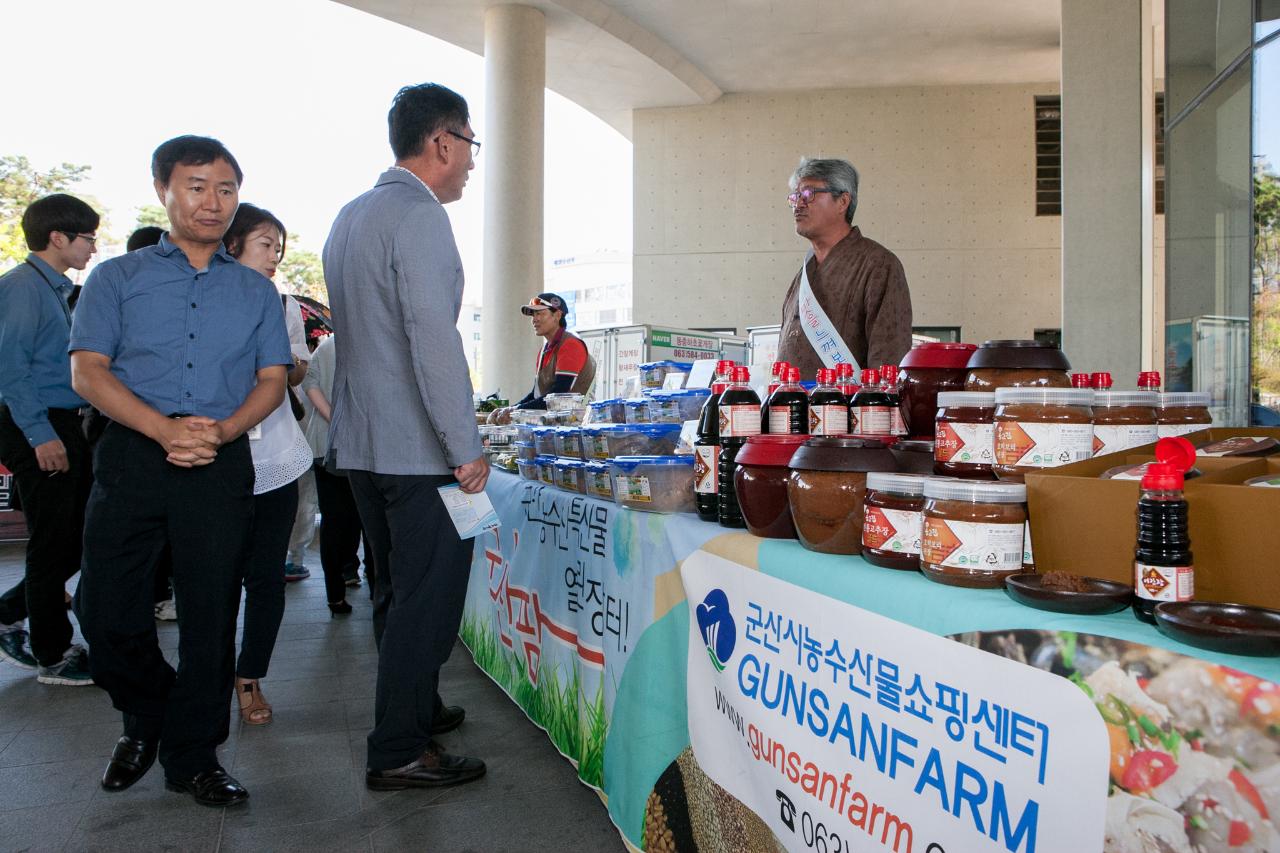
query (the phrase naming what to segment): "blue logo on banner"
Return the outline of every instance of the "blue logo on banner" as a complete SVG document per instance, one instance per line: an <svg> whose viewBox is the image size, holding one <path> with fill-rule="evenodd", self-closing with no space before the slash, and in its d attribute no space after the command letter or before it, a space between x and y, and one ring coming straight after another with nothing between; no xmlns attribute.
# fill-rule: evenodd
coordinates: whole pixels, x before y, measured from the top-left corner
<svg viewBox="0 0 1280 853"><path fill-rule="evenodd" d="M733 653L736 642L736 626L730 610L726 594L719 588L710 591L696 610L696 617L699 629L710 658L717 671L723 671Z"/></svg>

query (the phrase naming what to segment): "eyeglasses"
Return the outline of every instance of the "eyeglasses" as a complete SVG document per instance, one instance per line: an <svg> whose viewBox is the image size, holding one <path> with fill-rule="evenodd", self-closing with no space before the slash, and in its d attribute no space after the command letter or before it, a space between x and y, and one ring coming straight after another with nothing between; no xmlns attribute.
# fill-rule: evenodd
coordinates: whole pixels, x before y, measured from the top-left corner
<svg viewBox="0 0 1280 853"><path fill-rule="evenodd" d="M451 130L445 130L444 132L456 138L469 143L473 148L473 157L479 154L481 147L481 143L473 137L470 138Z"/></svg>
<svg viewBox="0 0 1280 853"><path fill-rule="evenodd" d="M62 232L72 242L77 238L83 239L90 244L91 247L96 247L97 240L96 235L62 231Z"/></svg>
<svg viewBox="0 0 1280 853"><path fill-rule="evenodd" d="M787 197L788 204L792 207L796 207L801 200L807 205L811 203L818 194L823 193L829 193L835 196L843 193L843 191L828 187L820 188L806 187L789 194Z"/></svg>

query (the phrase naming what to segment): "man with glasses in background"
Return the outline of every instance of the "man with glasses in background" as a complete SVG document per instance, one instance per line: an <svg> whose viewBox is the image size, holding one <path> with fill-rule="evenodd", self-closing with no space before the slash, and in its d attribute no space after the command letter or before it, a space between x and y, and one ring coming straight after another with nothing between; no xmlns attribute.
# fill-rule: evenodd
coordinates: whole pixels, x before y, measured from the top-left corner
<svg viewBox="0 0 1280 853"><path fill-rule="evenodd" d="M858 200L859 175L855 168L845 160L804 158L790 179L791 192L788 197L797 233L811 243L803 265L793 278L784 300L778 358L799 368L803 377L811 380L817 369L852 360L865 369L898 363L911 346L912 305L905 274L900 260L882 245L865 237L852 223Z"/></svg>
<svg viewBox="0 0 1280 853"><path fill-rule="evenodd" d="M74 285L65 274L68 269L83 270L95 252L99 216L84 200L57 193L33 202L22 215L22 227L30 252L26 260L0 278L0 462L12 472L29 530L24 579L0 597L0 656L23 669L34 669L40 683L75 686L92 684L86 650L72 641L73 634L64 599L66 581L80 569L84 514L92 480L90 447L82 429L80 409L87 404L72 388L68 348L72 313L67 301ZM30 634L22 627L29 618Z"/></svg>

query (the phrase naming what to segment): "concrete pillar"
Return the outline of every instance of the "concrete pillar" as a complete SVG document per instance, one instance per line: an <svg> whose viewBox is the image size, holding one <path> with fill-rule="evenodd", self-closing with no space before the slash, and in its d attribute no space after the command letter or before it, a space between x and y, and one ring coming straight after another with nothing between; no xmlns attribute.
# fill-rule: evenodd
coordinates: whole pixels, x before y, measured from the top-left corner
<svg viewBox="0 0 1280 853"><path fill-rule="evenodd" d="M1152 296L1153 245L1151 199L1153 174L1150 117L1153 110L1149 45L1151 37L1151 0L1061 0L1062 107L1062 244L1063 348L1077 371L1112 371L1117 387L1132 387L1143 364L1151 359L1154 303Z"/></svg>
<svg viewBox="0 0 1280 853"><path fill-rule="evenodd" d="M482 347L482 391L486 394L496 391L513 400L521 398L532 385L536 353L541 340L532 333L529 321L517 310L543 288L545 21L542 11L528 6L506 5L489 8L485 15L485 64L486 90L483 146L485 187Z"/></svg>

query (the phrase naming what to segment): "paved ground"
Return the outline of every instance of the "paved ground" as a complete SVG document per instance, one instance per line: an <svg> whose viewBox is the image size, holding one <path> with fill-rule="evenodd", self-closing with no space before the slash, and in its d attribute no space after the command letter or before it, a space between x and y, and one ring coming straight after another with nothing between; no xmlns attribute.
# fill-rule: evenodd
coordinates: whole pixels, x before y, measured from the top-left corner
<svg viewBox="0 0 1280 853"><path fill-rule="evenodd" d="M264 694L275 707L275 721L267 727L233 725L231 737L220 752L222 764L251 790L248 804L228 810L199 807L189 797L164 791L159 765L129 791L111 795L96 784L120 729L119 716L101 689L41 686L32 674L0 661L0 850L144 850L469 851L609 851L623 846L597 795L577 781L576 773L544 736L474 664L461 644L443 671L442 694L448 703L464 705L468 716L461 729L440 738L446 748L486 759L489 775L476 783L440 790L369 793L363 783L366 734L371 724L376 663L366 588L350 591L356 612L344 619L330 619L315 553L307 560L314 577L290 586L284 620ZM0 544L0 589L8 588L21 575L21 545ZM157 623L161 647L172 657L178 640L175 623Z"/></svg>

